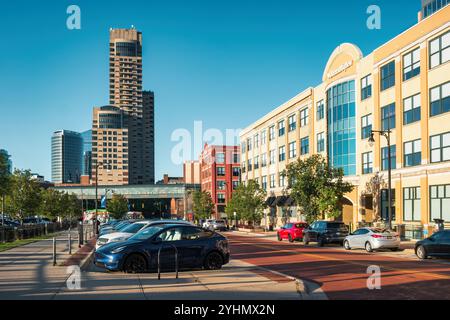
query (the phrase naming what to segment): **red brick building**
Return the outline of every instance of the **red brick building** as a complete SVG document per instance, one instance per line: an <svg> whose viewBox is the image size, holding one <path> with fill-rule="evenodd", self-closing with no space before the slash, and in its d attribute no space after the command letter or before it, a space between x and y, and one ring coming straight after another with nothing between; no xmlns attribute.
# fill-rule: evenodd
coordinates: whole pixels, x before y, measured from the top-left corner
<svg viewBox="0 0 450 320"><path fill-rule="evenodd" d="M232 193L238 185L240 178L240 155L238 146L211 146L206 143L200 156L201 184L201 190L209 192L211 194L215 207L215 217L218 218L226 217L225 210L227 202L231 199Z"/></svg>

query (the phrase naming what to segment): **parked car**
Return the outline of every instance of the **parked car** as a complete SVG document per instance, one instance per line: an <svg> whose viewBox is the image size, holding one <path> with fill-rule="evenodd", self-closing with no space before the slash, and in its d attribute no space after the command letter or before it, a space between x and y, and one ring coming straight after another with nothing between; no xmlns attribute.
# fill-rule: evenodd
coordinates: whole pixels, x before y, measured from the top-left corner
<svg viewBox="0 0 450 320"><path fill-rule="evenodd" d="M211 226L214 221L214 219L206 219L203 223L203 225L202 223L203 228L208 229L210 229Z"/></svg>
<svg viewBox="0 0 450 320"><path fill-rule="evenodd" d="M5 227L9 227L16 228L20 226L20 223L16 221L8 220L4 220L4 225ZM0 225L2 225L2 222L0 218Z"/></svg>
<svg viewBox="0 0 450 320"><path fill-rule="evenodd" d="M99 230L99 236L102 236L111 233L120 231L126 227L130 224L131 224L137 221L131 220L124 220L114 226L110 226L103 228Z"/></svg>
<svg viewBox="0 0 450 320"><path fill-rule="evenodd" d="M293 223L288 223L282 227L277 231L277 237L279 241L283 241L281 240L286 239L291 243L297 240L302 241L303 241L303 239L304 229L308 227L308 224L303 222L297 222Z"/></svg>
<svg viewBox="0 0 450 320"><path fill-rule="evenodd" d="M399 250L401 241L397 233L390 231L386 229L378 228L360 228L355 231L346 237L343 245L346 250L350 250L356 248L364 248L368 252L372 252L379 249L389 249L393 251Z"/></svg>
<svg viewBox="0 0 450 320"><path fill-rule="evenodd" d="M445 231L440 231L425 239L416 243L415 250L416 255L420 259L426 259L429 257L450 257L450 230L443 230Z"/></svg>
<svg viewBox="0 0 450 320"><path fill-rule="evenodd" d="M342 222L326 221L316 221L310 226L304 230L304 234L303 241L306 246L311 242L317 242L318 246L323 246L330 243L338 243L342 245L345 239L349 233L348 227Z"/></svg>
<svg viewBox="0 0 450 320"><path fill-rule="evenodd" d="M108 243L112 242L116 242L125 241L138 232L150 226L156 225L167 224L178 224L193 225L190 223L185 221L177 220L146 220L144 221L139 221L125 226L122 230L103 235L99 238L96 244L96 248L97 250L102 246Z"/></svg>
<svg viewBox="0 0 450 320"><path fill-rule="evenodd" d="M212 230L213 231L217 230L221 231L225 231L228 230L228 226L225 220L221 219L217 220L211 220L213 221L209 224L208 229Z"/></svg>
<svg viewBox="0 0 450 320"><path fill-rule="evenodd" d="M47 224L51 224L52 222L50 219L46 218L33 217L23 218L23 224L26 225Z"/></svg>
<svg viewBox="0 0 450 320"><path fill-rule="evenodd" d="M178 254L179 269L186 269L202 267L211 270L217 270L229 262L230 256L228 241L224 236L209 230L194 226L171 224L162 224L148 227L128 239L127 241L119 243L115 242L107 244L95 252L95 264L100 267L113 271L122 271L136 273L140 273L151 270L157 269L157 259L159 248L166 248L160 252L161 270L175 269L175 255L172 246L176 247Z"/></svg>

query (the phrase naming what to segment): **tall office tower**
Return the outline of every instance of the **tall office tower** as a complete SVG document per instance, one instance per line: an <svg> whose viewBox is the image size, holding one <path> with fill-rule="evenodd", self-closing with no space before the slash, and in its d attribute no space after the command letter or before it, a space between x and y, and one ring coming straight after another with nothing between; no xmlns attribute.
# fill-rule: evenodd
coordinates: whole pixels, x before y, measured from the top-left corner
<svg viewBox="0 0 450 320"><path fill-rule="evenodd" d="M90 178L92 177L92 129L81 133L83 140L82 161L82 175L87 176Z"/></svg>
<svg viewBox="0 0 450 320"><path fill-rule="evenodd" d="M97 160L110 166L103 165L99 167L99 173L98 180L99 184L109 184L114 183L135 185L140 184L154 184L154 96L152 92L143 93L142 86L142 34L133 28L131 29L110 29L110 106L94 109L93 138L93 156L92 171L94 177L95 173ZM126 140L118 141L110 141L108 134L112 138L126 135ZM107 118L112 121L112 126L102 122L102 118ZM121 119L120 123L110 119L115 117ZM106 132L106 141L100 139L105 139L104 132ZM115 154L116 158L110 158Z"/></svg>
<svg viewBox="0 0 450 320"><path fill-rule="evenodd" d="M11 175L13 170L12 160L11 162L11 157L7 151L8 150L0 149L0 156L2 156L6 159L7 159L7 170Z"/></svg>
<svg viewBox="0 0 450 320"><path fill-rule="evenodd" d="M82 158L83 140L80 133L66 130L55 131L51 139L52 165L52 182L56 184L74 183L75 184L80 182L80 177L82 173Z"/></svg>
<svg viewBox="0 0 450 320"><path fill-rule="evenodd" d="M450 4L450 0L422 0L422 17L425 18L433 14L437 11Z"/></svg>

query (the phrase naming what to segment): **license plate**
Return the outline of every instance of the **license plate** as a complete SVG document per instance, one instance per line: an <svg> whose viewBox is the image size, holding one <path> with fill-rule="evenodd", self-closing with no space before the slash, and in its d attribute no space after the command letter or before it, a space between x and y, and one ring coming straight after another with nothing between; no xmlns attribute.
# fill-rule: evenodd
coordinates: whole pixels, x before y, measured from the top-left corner
<svg viewBox="0 0 450 320"><path fill-rule="evenodd" d="M385 237L389 240L391 240L393 238L391 237Z"/></svg>

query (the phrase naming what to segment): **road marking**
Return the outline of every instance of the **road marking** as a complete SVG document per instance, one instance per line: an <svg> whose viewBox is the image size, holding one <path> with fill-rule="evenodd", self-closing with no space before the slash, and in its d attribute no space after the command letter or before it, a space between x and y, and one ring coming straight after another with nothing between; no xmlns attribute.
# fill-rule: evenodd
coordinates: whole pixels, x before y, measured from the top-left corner
<svg viewBox="0 0 450 320"><path fill-rule="evenodd" d="M329 257L317 254L313 254L304 252L297 251L298 248L294 248L295 251L283 249L277 249L277 252L283 252L291 254L300 254L311 257L329 260L342 262L348 264L360 266L367 268L370 265L361 263ZM450 280L450 276L441 275L433 273L425 272L414 270L406 269L402 269L386 266L382 266L382 269L393 271L397 271L412 275L424 275L433 278L445 280ZM256 247L273 250L275 248L268 246L260 245L253 243L249 243L245 242L243 243L249 244ZM382 262L384 261L379 261Z"/></svg>

